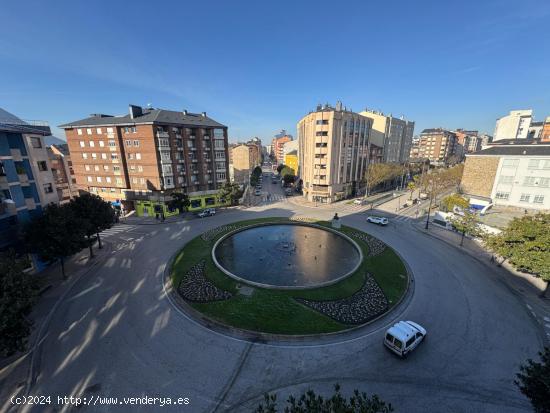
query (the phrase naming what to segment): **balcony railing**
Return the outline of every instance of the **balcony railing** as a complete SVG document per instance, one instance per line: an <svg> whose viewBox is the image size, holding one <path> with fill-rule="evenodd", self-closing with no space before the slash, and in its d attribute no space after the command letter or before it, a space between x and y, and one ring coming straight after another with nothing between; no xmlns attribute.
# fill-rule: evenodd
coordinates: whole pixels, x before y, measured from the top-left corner
<svg viewBox="0 0 550 413"><path fill-rule="evenodd" d="M165 131L157 131L156 136L159 138L167 138L169 137L169 133Z"/></svg>
<svg viewBox="0 0 550 413"><path fill-rule="evenodd" d="M205 140L209 140L210 138L210 136L208 135L204 135L203 138Z"/></svg>
<svg viewBox="0 0 550 413"><path fill-rule="evenodd" d="M197 137L194 135L189 135L189 139L195 140L194 139Z"/></svg>

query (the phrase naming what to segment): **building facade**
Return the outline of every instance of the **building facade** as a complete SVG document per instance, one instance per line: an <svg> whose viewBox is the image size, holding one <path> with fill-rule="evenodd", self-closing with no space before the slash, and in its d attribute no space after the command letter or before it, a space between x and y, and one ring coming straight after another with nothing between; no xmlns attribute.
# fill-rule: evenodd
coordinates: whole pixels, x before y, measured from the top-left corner
<svg viewBox="0 0 550 413"><path fill-rule="evenodd" d="M426 129L421 132L418 146L411 150L411 156L417 159L428 159L432 164L441 165L447 164L455 154L457 156L457 139L456 134L448 130L441 128L437 128L433 129Z"/></svg>
<svg viewBox="0 0 550 413"><path fill-rule="evenodd" d="M260 148L262 147L255 144L242 143L244 144L237 144L231 148L231 155L233 174L233 182L240 183L246 183L248 180L253 169L260 164L261 159Z"/></svg>
<svg viewBox="0 0 550 413"><path fill-rule="evenodd" d="M506 139L523 139L527 138L532 119L533 110L516 110L514 111L510 111L509 115L497 119L493 139L495 141Z"/></svg>
<svg viewBox="0 0 550 413"><path fill-rule="evenodd" d="M61 125L66 135L78 189L97 194L108 201L123 204L125 208L132 208L140 204L138 211L150 211L151 203L156 203L155 211L166 212L166 201L173 190L187 193L191 199L191 210L217 204L216 192L229 178L227 127L206 116L205 112L198 114L141 107L130 104L128 115L122 116L96 114L84 119Z"/></svg>
<svg viewBox="0 0 550 413"><path fill-rule="evenodd" d="M298 161L300 172L300 177L303 181L303 195L312 202L330 203L354 195L361 190L369 159L369 137L372 125L372 120L359 114L343 109L339 103L335 108L328 105L318 106L316 110L303 117L297 124L299 146L298 155Z"/></svg>
<svg viewBox="0 0 550 413"><path fill-rule="evenodd" d="M49 126L44 122L25 122L10 113L0 109L0 250L15 246L20 225L41 214L42 208L51 203L58 202L56 189L52 173L48 165L48 159L43 137L51 134Z"/></svg>
<svg viewBox="0 0 550 413"><path fill-rule="evenodd" d="M383 148L383 161L390 163L404 163L408 161L411 149L415 123L412 121L407 121L402 117L396 118L391 115L386 115L381 112L367 109L359 114L372 119L371 143Z"/></svg>
<svg viewBox="0 0 550 413"><path fill-rule="evenodd" d="M550 143L542 143L536 140L530 142L526 139L525 143L519 143L494 144L489 148L466 156L466 160L461 184L463 192L470 197L470 203L475 206L481 207L489 205L507 206L525 209L550 210Z"/></svg>
<svg viewBox="0 0 550 413"><path fill-rule="evenodd" d="M550 142L550 116L545 119L545 121L543 127L541 131L541 142Z"/></svg>
<svg viewBox="0 0 550 413"><path fill-rule="evenodd" d="M292 141L293 139L292 135L288 134L283 130L273 138L271 146L272 153L275 160L278 165L284 162L284 145L288 142Z"/></svg>
<svg viewBox="0 0 550 413"><path fill-rule="evenodd" d="M284 156L284 164L289 167L294 171L294 175L298 176L299 175L299 171L298 154L297 150L290 150L292 151L286 153Z"/></svg>
<svg viewBox="0 0 550 413"><path fill-rule="evenodd" d="M47 148L49 157L49 164L54 178L58 196L60 203L64 203L68 202L76 196L78 196L78 190L76 184L76 180L70 157L70 153L67 144L60 144L56 145L51 145Z"/></svg>

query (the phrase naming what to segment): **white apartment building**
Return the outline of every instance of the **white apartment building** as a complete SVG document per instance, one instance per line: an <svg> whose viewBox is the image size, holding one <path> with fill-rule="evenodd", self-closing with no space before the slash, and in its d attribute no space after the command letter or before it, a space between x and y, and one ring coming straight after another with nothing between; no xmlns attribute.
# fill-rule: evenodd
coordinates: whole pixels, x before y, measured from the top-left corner
<svg viewBox="0 0 550 413"><path fill-rule="evenodd" d="M530 128L533 116L532 117L533 110L516 110L514 111L510 111L509 115L497 119L496 125L492 142L505 139L524 139L528 137L529 129Z"/></svg>
<svg viewBox="0 0 550 413"><path fill-rule="evenodd" d="M303 181L303 195L311 202L331 203L357 193L361 188L369 160L369 137L372 125L372 119L347 110L339 102L335 108L328 105L323 106L319 105L315 111L311 112L300 120L297 125L299 146L298 153L300 176Z"/></svg>
<svg viewBox="0 0 550 413"><path fill-rule="evenodd" d="M414 122L405 120L403 116L399 118L394 118L391 114L387 115L381 112L367 109L359 114L368 117L373 120L371 135L371 141L375 144L384 148L383 155L383 161L393 163L403 163L408 161L412 144L414 129Z"/></svg>
<svg viewBox="0 0 550 413"><path fill-rule="evenodd" d="M299 147L299 143L297 139L296 140L290 141L283 144L283 156L294 150L298 151Z"/></svg>

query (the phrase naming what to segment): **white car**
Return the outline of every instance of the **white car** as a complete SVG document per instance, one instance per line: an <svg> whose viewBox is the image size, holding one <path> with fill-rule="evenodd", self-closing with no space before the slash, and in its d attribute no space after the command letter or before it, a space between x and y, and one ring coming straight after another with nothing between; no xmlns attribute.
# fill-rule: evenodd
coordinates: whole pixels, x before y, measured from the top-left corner
<svg viewBox="0 0 550 413"><path fill-rule="evenodd" d="M404 358L422 342L426 336L427 332L423 327L416 323L411 321L399 321L387 330L384 339L384 345L393 352Z"/></svg>
<svg viewBox="0 0 550 413"><path fill-rule="evenodd" d="M215 215L216 214L216 210L213 208L207 208L205 209L199 213L198 212L198 217L202 218Z"/></svg>
<svg viewBox="0 0 550 413"><path fill-rule="evenodd" d="M260 194L261 196L261 190L260 189L256 189L255 191L255 195L259 196Z"/></svg>
<svg viewBox="0 0 550 413"><path fill-rule="evenodd" d="M367 222L373 223L384 226L388 224L389 222L389 220L387 218L383 217L372 216L368 216L367 218Z"/></svg>

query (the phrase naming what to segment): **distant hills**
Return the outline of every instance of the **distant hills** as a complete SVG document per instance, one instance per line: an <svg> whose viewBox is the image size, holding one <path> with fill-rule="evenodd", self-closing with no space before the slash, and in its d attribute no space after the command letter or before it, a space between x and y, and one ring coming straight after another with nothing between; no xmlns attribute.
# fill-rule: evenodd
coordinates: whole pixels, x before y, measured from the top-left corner
<svg viewBox="0 0 550 413"><path fill-rule="evenodd" d="M65 140L52 135L50 136L45 136L44 138L45 146L58 145L66 144L67 143Z"/></svg>

